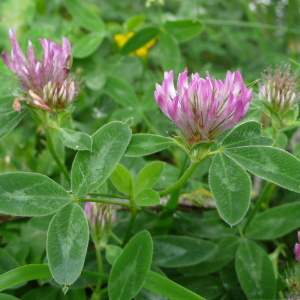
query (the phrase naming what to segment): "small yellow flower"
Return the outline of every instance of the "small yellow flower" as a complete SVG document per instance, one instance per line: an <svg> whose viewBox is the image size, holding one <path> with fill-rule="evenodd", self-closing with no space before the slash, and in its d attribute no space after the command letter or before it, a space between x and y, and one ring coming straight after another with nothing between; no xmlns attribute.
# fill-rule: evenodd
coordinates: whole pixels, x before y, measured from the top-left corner
<svg viewBox="0 0 300 300"><path fill-rule="evenodd" d="M135 51L130 53L131 56L138 56L142 58L146 57L148 54L148 50L155 44L156 40L154 39L151 40L143 46ZM122 48L127 42L135 33L133 32L129 32L126 34L118 34L114 35L114 39L119 48Z"/></svg>

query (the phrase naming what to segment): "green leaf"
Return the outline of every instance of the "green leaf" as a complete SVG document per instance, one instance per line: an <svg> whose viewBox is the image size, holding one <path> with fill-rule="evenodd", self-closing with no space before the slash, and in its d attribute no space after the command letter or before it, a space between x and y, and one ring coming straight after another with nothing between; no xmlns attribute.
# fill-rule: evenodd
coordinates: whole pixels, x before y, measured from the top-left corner
<svg viewBox="0 0 300 300"><path fill-rule="evenodd" d="M96 189L102 184L104 183L116 166L121 158L130 140L131 135L131 131L127 124L119 122L110 122L102 127L92 135L93 144L92 148L92 152L88 151L82 151L78 152L74 160L71 173L72 175L71 182L72 180L72 190L75 195L79 197L84 196Z"/></svg>
<svg viewBox="0 0 300 300"><path fill-rule="evenodd" d="M215 251L205 260L199 263L192 266L186 267L181 267L180 272L184 274L195 275L204 275L208 274L213 273L221 269L228 264L235 258L235 254L238 247L240 239L236 236L222 236L224 237L216 238L211 240L217 247L216 251Z"/></svg>
<svg viewBox="0 0 300 300"><path fill-rule="evenodd" d="M72 16L79 25L88 30L97 32L102 33L105 29L105 25L100 17L95 13L90 10L88 7L78 0L65 0L66 5L68 9Z"/></svg>
<svg viewBox="0 0 300 300"><path fill-rule="evenodd" d="M48 266L46 265L27 265L10 271L1 275L0 276L0 291L2 291L13 286L32 280L40 278L47 278L51 277L51 274Z"/></svg>
<svg viewBox="0 0 300 300"><path fill-rule="evenodd" d="M20 113L18 113L10 108L9 110L4 113L0 112L0 140L3 138L15 128L23 117L25 116L28 110L26 108L22 108L22 109Z"/></svg>
<svg viewBox="0 0 300 300"><path fill-rule="evenodd" d="M10 271L1 275L0 276L0 291L2 291L9 288L28 281L43 278L51 278L51 273L49 269L48 265L36 264L32 264L30 265L26 265ZM85 277L97 278L104 279L108 279L108 276L102 274L84 271L80 274Z"/></svg>
<svg viewBox="0 0 300 300"><path fill-rule="evenodd" d="M86 35L79 40L74 44L72 53L75 58L84 58L90 55L95 52L102 42L104 37L104 33L93 32Z"/></svg>
<svg viewBox="0 0 300 300"><path fill-rule="evenodd" d="M93 90L97 91L102 89L106 82L106 74L102 68L98 67L90 71L85 72L84 75L84 82L87 87Z"/></svg>
<svg viewBox="0 0 300 300"><path fill-rule="evenodd" d="M139 31L127 41L125 45L122 47L121 52L124 56L142 47L146 44L151 40L157 37L157 36L160 32L160 29L155 27L147 27Z"/></svg>
<svg viewBox="0 0 300 300"><path fill-rule="evenodd" d="M107 245L105 249L106 251L106 258L108 262L112 265L114 264L116 260L122 252L122 248L118 246L112 245Z"/></svg>
<svg viewBox="0 0 300 300"><path fill-rule="evenodd" d="M17 298L9 294L0 293L0 299L3 300L17 300L20 298Z"/></svg>
<svg viewBox="0 0 300 300"><path fill-rule="evenodd" d="M62 142L65 146L75 150L92 150L92 139L88 134L81 132L68 129L64 128L60 128L59 131L59 136Z"/></svg>
<svg viewBox="0 0 300 300"><path fill-rule="evenodd" d="M134 182L133 178L131 174L124 166L119 164L119 166L118 164L112 173L111 172L110 178L116 188L121 192L127 195L133 195L134 191Z"/></svg>
<svg viewBox="0 0 300 300"><path fill-rule="evenodd" d="M160 203L160 197L158 193L152 189L146 189L138 193L134 200L134 201L137 205L144 206L149 206L156 205Z"/></svg>
<svg viewBox="0 0 300 300"><path fill-rule="evenodd" d="M269 146L273 146L274 140L270 138L266 137L261 137L262 124L258 122L253 121L249 121L241 124L235 128L222 140L217 142L223 147L228 148L246 146L260 145Z"/></svg>
<svg viewBox="0 0 300 300"><path fill-rule="evenodd" d="M135 157L139 157L148 155L161 151L174 144L174 141L170 138L165 137L156 135L148 134L133 134L132 137L124 155L124 156Z"/></svg>
<svg viewBox="0 0 300 300"><path fill-rule="evenodd" d="M128 20L125 24L127 30L132 31L136 30L143 24L145 19L145 15L143 14L139 15L134 16Z"/></svg>
<svg viewBox="0 0 300 300"><path fill-rule="evenodd" d="M133 120L133 126L138 124L141 121L142 117L141 112L137 109L133 109L132 107L129 107L125 108L117 108L112 114L110 119L111 121L115 120L125 122L127 119L132 118Z"/></svg>
<svg viewBox="0 0 300 300"><path fill-rule="evenodd" d="M167 33L168 32L163 32L160 37L159 41L160 51L160 57L163 70L168 71L172 70L176 73L178 69L180 60L180 52L178 44L174 37Z"/></svg>
<svg viewBox="0 0 300 300"><path fill-rule="evenodd" d="M5 250L1 248L0 249L0 274L2 274L16 268L20 267L20 263L9 253Z"/></svg>
<svg viewBox="0 0 300 300"><path fill-rule="evenodd" d="M47 254L49 266L53 277L58 284L65 285L70 285L78 278L82 270L86 254L89 238L89 232L88 223L84 213L80 206L74 203L71 203L60 210L53 218L49 226L47 240Z"/></svg>
<svg viewBox="0 0 300 300"><path fill-rule="evenodd" d="M186 236L180 236L170 235L168 236L157 236L153 238L153 262L159 266L171 268L178 267L193 265L207 259L216 249L216 245L210 242L203 240Z"/></svg>
<svg viewBox="0 0 300 300"><path fill-rule="evenodd" d="M120 255L115 262L111 270L108 285L109 299L114 300L130 300L137 294L143 285L150 269L153 248L151 236L148 231L142 231L132 238L125 247Z"/></svg>
<svg viewBox="0 0 300 300"><path fill-rule="evenodd" d="M214 198L216 202L217 208L220 215L225 222L232 226L236 224L242 220L248 210L250 203L251 182L249 176L242 167L233 160L229 158L226 154L218 153L212 162L209 174L209 183Z"/></svg>
<svg viewBox="0 0 300 300"><path fill-rule="evenodd" d="M236 161L243 167L252 173L266 180L293 191L300 192L300 160L283 150L265 146L246 146L246 147L226 149L226 153Z"/></svg>
<svg viewBox="0 0 300 300"><path fill-rule="evenodd" d="M134 109L140 105L139 100L133 88L127 82L122 79L111 76L107 78L107 81L104 88L105 92L116 102L121 105L128 108L128 107L132 107Z"/></svg>
<svg viewBox="0 0 300 300"><path fill-rule="evenodd" d="M185 277L180 277L175 279L178 284L182 285L188 289L204 297L208 300L219 299L218 296L223 295L224 295L225 291L224 287L220 278L217 278L213 276L208 276L204 277L198 276L183 276Z"/></svg>
<svg viewBox="0 0 300 300"><path fill-rule="evenodd" d="M152 271L150 271L143 286L145 288L160 295L164 296L171 300L181 300L185 299L192 300L206 300L206 299L185 288L171 280L159 274Z"/></svg>
<svg viewBox="0 0 300 300"><path fill-rule="evenodd" d="M72 201L72 197L59 185L51 179L44 175L26 172L17 172L15 173L8 173L0 175L0 212L11 215L24 216L42 216L50 214L58 210Z"/></svg>
<svg viewBox="0 0 300 300"><path fill-rule="evenodd" d="M275 292L276 284L274 272L272 264L266 252L259 246L255 243L249 240L244 239L240 245L236 254L236 258L235 263L237 275L242 288L249 299L275 299Z"/></svg>
<svg viewBox="0 0 300 300"><path fill-rule="evenodd" d="M178 21L167 21L164 25L164 29L178 40L178 41L183 42L195 37L201 33L203 29L203 25L200 21L196 20L180 20Z"/></svg>
<svg viewBox="0 0 300 300"><path fill-rule="evenodd" d="M270 209L262 213L255 216L247 228L246 233L247 237L260 240L270 240L275 239L281 237L294 230L300 227L300 221L299 217L300 213L300 203L296 202L278 206Z"/></svg>
<svg viewBox="0 0 300 300"><path fill-rule="evenodd" d="M165 164L162 162L158 161L149 164L144 167L139 173L136 180L136 193L138 193L143 190L146 189L150 188L154 185L161 175L164 169Z"/></svg>

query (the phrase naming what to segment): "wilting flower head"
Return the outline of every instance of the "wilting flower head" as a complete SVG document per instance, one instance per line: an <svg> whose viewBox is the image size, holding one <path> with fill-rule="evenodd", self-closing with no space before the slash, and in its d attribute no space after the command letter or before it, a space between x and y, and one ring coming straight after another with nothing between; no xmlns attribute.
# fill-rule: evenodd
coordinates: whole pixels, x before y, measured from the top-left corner
<svg viewBox="0 0 300 300"><path fill-rule="evenodd" d="M192 74L190 80L187 75L188 70L186 70L178 75L177 92L174 87L173 76L173 71L165 72L162 85L156 84L156 90L154 93L155 100L162 111L179 129L179 134L191 145L204 141L212 141L239 122L248 113L249 105L252 99L252 89L248 90L243 83L241 75L239 72L232 73L228 71L224 82L211 78L207 71L207 78L201 78L198 73Z"/></svg>
<svg viewBox="0 0 300 300"><path fill-rule="evenodd" d="M300 262L300 244L296 243L294 247L294 251L296 258L296 259L298 262L299 264ZM300 231L298 231L298 239L300 243Z"/></svg>
<svg viewBox="0 0 300 300"><path fill-rule="evenodd" d="M262 83L260 87L259 95L260 99L268 104L272 108L280 114L282 114L293 107L296 100L300 99L300 94L297 90L297 79L296 75L291 72L289 65L281 65L274 70L268 69L262 76Z"/></svg>
<svg viewBox="0 0 300 300"><path fill-rule="evenodd" d="M91 202L86 202L84 211L86 216L88 220L92 231L100 238L110 231L112 227L116 221L116 210L112 207L114 206L106 204Z"/></svg>
<svg viewBox="0 0 300 300"><path fill-rule="evenodd" d="M24 98L18 98L13 107L19 111L21 107L18 101L27 100L30 105L36 107L52 112L64 109L74 100L77 94L78 86L74 79L68 78L72 62L72 56L70 52L71 48L68 39L63 36L62 43L62 47L52 42L48 39L40 39L43 49L43 57L41 63L36 59L31 41L28 41L27 59L24 55L16 39L14 31L10 28L9 33L10 39L13 46L10 60L5 49L2 54L2 59L9 69L15 73L25 93Z"/></svg>

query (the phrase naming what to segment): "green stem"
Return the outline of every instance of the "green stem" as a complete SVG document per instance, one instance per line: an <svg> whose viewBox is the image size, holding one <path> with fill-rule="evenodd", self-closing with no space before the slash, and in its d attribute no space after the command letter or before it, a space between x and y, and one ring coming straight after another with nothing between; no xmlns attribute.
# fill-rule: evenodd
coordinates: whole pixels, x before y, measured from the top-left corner
<svg viewBox="0 0 300 300"><path fill-rule="evenodd" d="M243 228L244 233L245 232L247 227L248 227L254 217L259 209L260 209L263 202L267 197L274 187L274 184L270 182L268 182L264 188L264 189L256 203L247 220Z"/></svg>
<svg viewBox="0 0 300 300"><path fill-rule="evenodd" d="M170 187L164 190L159 193L160 197L162 197L169 194L178 189L188 180L193 173L195 169L199 163L200 162L192 162L189 167L180 179L174 184Z"/></svg>
<svg viewBox="0 0 300 300"><path fill-rule="evenodd" d="M272 136L275 142L274 143L273 147L277 147L278 141L278 130L277 129L273 127L273 136Z"/></svg>
<svg viewBox="0 0 300 300"><path fill-rule="evenodd" d="M45 127L45 132L47 144L47 146L52 156L63 173L68 182L71 183L70 175L65 166L61 161L57 153L53 144L51 133L50 129L47 127Z"/></svg>
<svg viewBox="0 0 300 300"><path fill-rule="evenodd" d="M97 243L95 243L96 257L97 259L98 271L100 274L103 273L103 265L101 253L101 249ZM100 300L101 294L99 293L102 285L102 279L99 278L97 283L96 290L96 294L98 295L98 299Z"/></svg>
<svg viewBox="0 0 300 300"><path fill-rule="evenodd" d="M127 243L129 240L130 239L132 230L135 222L136 216L136 214L132 214L130 218L128 226L126 232L123 242L122 247L124 247Z"/></svg>
<svg viewBox="0 0 300 300"><path fill-rule="evenodd" d="M111 237L120 245L122 245L123 242L122 241L118 236L111 231L110 234Z"/></svg>
<svg viewBox="0 0 300 300"><path fill-rule="evenodd" d="M243 235L243 231L240 225L238 223L237 228L239 233L241 237L241 238L245 238L244 233Z"/></svg>
<svg viewBox="0 0 300 300"><path fill-rule="evenodd" d="M129 198L125 196L121 196L108 194L96 193L89 193L88 195L90 196L103 197L118 199L123 199L128 200Z"/></svg>
<svg viewBox="0 0 300 300"><path fill-rule="evenodd" d="M148 68L147 67L147 57L143 58L141 58L143 66L142 74L140 82L139 93L140 97L142 96L144 89L144 85L146 74Z"/></svg>
<svg viewBox="0 0 300 300"><path fill-rule="evenodd" d="M185 299L192 300L206 300L206 299L187 289L178 284L164 276L158 274L150 270L143 287L153 292L163 296L171 300L181 300Z"/></svg>
<svg viewBox="0 0 300 300"><path fill-rule="evenodd" d="M103 199L91 198L81 198L80 197L79 202L94 202L110 204L123 206L129 208L130 208L130 205L129 204L118 201L107 200Z"/></svg>

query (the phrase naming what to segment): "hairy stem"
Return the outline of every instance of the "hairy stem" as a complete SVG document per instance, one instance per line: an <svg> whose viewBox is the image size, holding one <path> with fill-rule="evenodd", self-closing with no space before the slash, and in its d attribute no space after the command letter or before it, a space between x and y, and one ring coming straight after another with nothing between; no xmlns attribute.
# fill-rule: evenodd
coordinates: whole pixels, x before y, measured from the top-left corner
<svg viewBox="0 0 300 300"><path fill-rule="evenodd" d="M53 142L51 133L51 129L47 127L45 127L45 132L47 144L47 146L52 156L63 173L68 182L71 183L70 175L65 166L61 161L55 149Z"/></svg>
<svg viewBox="0 0 300 300"><path fill-rule="evenodd" d="M174 191L178 189L183 186L184 183L190 178L198 164L200 163L198 162L192 162L189 167L179 180L170 187L164 190L159 193L160 197L170 194Z"/></svg>
<svg viewBox="0 0 300 300"><path fill-rule="evenodd" d="M107 200L103 199L91 198L80 198L79 201L82 202L94 202L110 204L123 206L129 208L130 208L130 205L128 203L124 203L119 201Z"/></svg>
<svg viewBox="0 0 300 300"><path fill-rule="evenodd" d="M244 226L243 231L245 232L246 229L249 225L259 209L260 209L263 202L267 197L274 187L276 185L272 184L274 183L268 182L264 188L264 189L256 203L247 220Z"/></svg>
<svg viewBox="0 0 300 300"><path fill-rule="evenodd" d="M126 232L123 242L122 247L124 247L127 243L129 240L130 239L132 230L135 222L136 216L136 214L132 214L130 218L128 226Z"/></svg>

